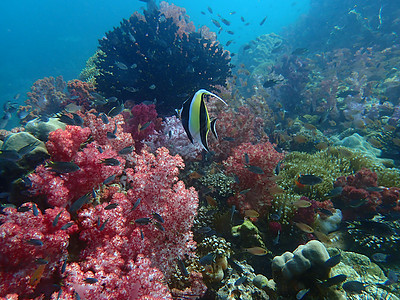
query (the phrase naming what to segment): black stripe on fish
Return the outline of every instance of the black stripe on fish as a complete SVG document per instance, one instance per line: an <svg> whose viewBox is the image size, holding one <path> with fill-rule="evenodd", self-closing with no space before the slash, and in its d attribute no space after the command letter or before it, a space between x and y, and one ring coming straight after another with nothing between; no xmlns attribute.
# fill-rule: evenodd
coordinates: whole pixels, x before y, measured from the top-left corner
<svg viewBox="0 0 400 300"><path fill-rule="evenodd" d="M191 99L189 98L183 103L181 111L181 118L183 126L188 137L191 142L193 143L193 138L189 130L189 125L190 109Z"/></svg>
<svg viewBox="0 0 400 300"><path fill-rule="evenodd" d="M211 121L211 130L216 139L218 139L218 136L216 130L216 120L218 119L215 119Z"/></svg>
<svg viewBox="0 0 400 300"><path fill-rule="evenodd" d="M207 135L208 131L207 124L208 119L206 105L205 107L204 94L202 94L201 97L202 97L200 105L200 133L201 141L205 149L209 152L209 150L207 142Z"/></svg>

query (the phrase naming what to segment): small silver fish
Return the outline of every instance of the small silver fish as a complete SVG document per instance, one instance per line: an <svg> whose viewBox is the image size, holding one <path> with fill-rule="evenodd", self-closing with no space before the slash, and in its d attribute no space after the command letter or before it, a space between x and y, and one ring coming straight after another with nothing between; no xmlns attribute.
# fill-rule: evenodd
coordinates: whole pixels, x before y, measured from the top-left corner
<svg viewBox="0 0 400 300"><path fill-rule="evenodd" d="M100 162L108 166L116 166L120 165L120 161L114 158L108 158L104 159Z"/></svg>
<svg viewBox="0 0 400 300"><path fill-rule="evenodd" d="M114 64L120 69L123 70L128 70L128 68L124 63L117 61L116 60Z"/></svg>
<svg viewBox="0 0 400 300"><path fill-rule="evenodd" d="M118 105L114 107L109 111L107 115L110 117L114 117L121 113L124 109L124 105L122 104L120 105Z"/></svg>
<svg viewBox="0 0 400 300"><path fill-rule="evenodd" d="M93 284L99 281L98 280L98 279L90 277L86 278L84 280L86 283Z"/></svg>
<svg viewBox="0 0 400 300"><path fill-rule="evenodd" d="M142 225L146 225L150 223L151 221L151 219L149 218L144 217L146 218L140 218L135 220L135 223Z"/></svg>
<svg viewBox="0 0 400 300"><path fill-rule="evenodd" d="M265 174L262 168L261 168L257 166L252 165L249 165L245 166L249 171L256 174L261 175Z"/></svg>
<svg viewBox="0 0 400 300"><path fill-rule="evenodd" d="M383 263L387 262L387 257L388 259L389 255L382 253L376 253L372 255L373 260L376 262Z"/></svg>
<svg viewBox="0 0 400 300"><path fill-rule="evenodd" d="M65 272L67 264L67 259L65 259L61 268L61 274L63 274Z"/></svg>
<svg viewBox="0 0 400 300"><path fill-rule="evenodd" d="M109 122L109 120L106 114L102 113L99 115L102 120L104 124L108 124Z"/></svg>
<svg viewBox="0 0 400 300"><path fill-rule="evenodd" d="M296 299L299 300L303 299L305 295L309 292L310 289L303 289L299 291L296 295Z"/></svg>
<svg viewBox="0 0 400 300"><path fill-rule="evenodd" d="M26 242L28 243L35 246L43 246L43 242L41 240L37 239L30 239Z"/></svg>
<svg viewBox="0 0 400 300"><path fill-rule="evenodd" d="M106 185L110 183L115 180L116 176L115 174L113 175L112 175L107 178L103 181L103 184Z"/></svg>
<svg viewBox="0 0 400 300"><path fill-rule="evenodd" d="M101 226L99 230L102 231L104 230L105 226L109 220L109 218L107 218L107 219Z"/></svg>
<svg viewBox="0 0 400 300"><path fill-rule="evenodd" d="M55 227L57 226L60 216L63 211L62 209L56 216L52 223L52 226Z"/></svg>
<svg viewBox="0 0 400 300"><path fill-rule="evenodd" d="M155 212L152 212L152 215L154 219L155 219L160 223L164 223L164 220L161 215Z"/></svg>
<svg viewBox="0 0 400 300"><path fill-rule="evenodd" d="M37 207L35 203L33 203L32 208L34 216L38 216L39 212Z"/></svg>
<svg viewBox="0 0 400 300"><path fill-rule="evenodd" d="M134 204L130 211L132 211L137 208L138 205L140 204L141 198L138 198Z"/></svg>
<svg viewBox="0 0 400 300"><path fill-rule="evenodd" d="M129 146L127 147L126 147L122 149L117 153L121 155L129 154L134 150L134 146Z"/></svg>
<svg viewBox="0 0 400 300"><path fill-rule="evenodd" d="M120 205L117 203L113 203L108 205L103 209L107 210L111 210L114 209Z"/></svg>
<svg viewBox="0 0 400 300"><path fill-rule="evenodd" d="M68 223L67 223L60 228L62 230L67 230L69 228L73 225L74 225L74 222L70 222Z"/></svg>

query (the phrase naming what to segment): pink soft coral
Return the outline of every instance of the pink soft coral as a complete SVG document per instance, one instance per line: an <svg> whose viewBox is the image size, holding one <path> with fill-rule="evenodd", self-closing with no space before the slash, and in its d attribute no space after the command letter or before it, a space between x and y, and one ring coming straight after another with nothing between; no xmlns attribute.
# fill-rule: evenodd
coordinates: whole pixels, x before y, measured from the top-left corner
<svg viewBox="0 0 400 300"><path fill-rule="evenodd" d="M91 132L89 128L82 128L78 126L73 126L67 125L65 130L60 129L50 132L46 146L47 149L52 158L53 161L70 161L79 149L82 143L87 140Z"/></svg>
<svg viewBox="0 0 400 300"><path fill-rule="evenodd" d="M21 295L27 295L33 292L35 287L41 280L45 280L51 278L61 259L67 255L67 248L69 244L69 235L77 230L77 226L72 223L72 226L67 229L63 230L63 226L70 222L70 216L68 212L59 208L47 209L43 215L39 209L36 217L31 210L26 212L19 212L14 208L5 208L5 215L0 215L0 250L1 254L0 259L0 296L4 296L8 293L15 292ZM45 267L42 275L38 278L38 282L33 282L33 275L39 266L36 262L37 259L44 259L48 262ZM33 245L30 241L31 239L40 240L43 244ZM56 226L53 226L54 217L60 213ZM32 208L32 203L23 204Z"/></svg>

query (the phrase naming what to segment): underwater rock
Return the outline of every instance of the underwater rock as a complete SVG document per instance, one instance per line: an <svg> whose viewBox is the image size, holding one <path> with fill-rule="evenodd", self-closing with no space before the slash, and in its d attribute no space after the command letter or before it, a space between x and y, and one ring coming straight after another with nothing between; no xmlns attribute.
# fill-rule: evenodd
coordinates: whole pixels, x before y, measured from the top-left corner
<svg viewBox="0 0 400 300"><path fill-rule="evenodd" d="M319 229L323 233L327 234L336 230L337 230L342 220L342 214L341 210L337 209L333 215L326 218L322 218L319 214L315 223L315 224Z"/></svg>
<svg viewBox="0 0 400 300"><path fill-rule="evenodd" d="M272 279L268 280L268 278L261 274L258 274L253 280L253 284L258 288L263 290L267 292L268 295L272 298L272 297L276 297L276 285L274 281Z"/></svg>
<svg viewBox="0 0 400 300"><path fill-rule="evenodd" d="M341 274L347 275L347 281L358 281L364 283L366 287L364 293L357 295L352 294L352 299L391 299L395 300L400 299L393 294L383 289L376 285L386 283L387 278L382 270L378 265L374 263L366 256L362 254L353 252L340 251L341 257L341 262L331 269L331 277ZM327 250L331 256L337 255L340 252L335 248L328 248Z"/></svg>
<svg viewBox="0 0 400 300"><path fill-rule="evenodd" d="M238 272L230 266L225 273L227 273L226 278L222 281L223 285L216 293L216 299L249 299L247 300L256 299L271 299L268 294L266 290L261 289L255 285L254 281L257 276L255 275L254 270L251 265L243 261L244 262L239 262L242 272Z"/></svg>
<svg viewBox="0 0 400 300"><path fill-rule="evenodd" d="M36 143L37 145L36 147L27 153L27 154L36 150L41 149L47 153L47 151L43 142L42 142L36 138L31 134L27 132L20 132L9 135L2 146L2 150L14 150L18 152L20 150L24 147L32 143Z"/></svg>
<svg viewBox="0 0 400 300"><path fill-rule="evenodd" d="M276 256L272 261L272 267L273 271L277 272L281 272L284 278L290 279L301 274L313 266L322 265L325 261L329 259L329 255L325 247L320 241L312 240L305 245L301 245L294 250L293 253L287 252L280 256Z"/></svg>
<svg viewBox="0 0 400 300"><path fill-rule="evenodd" d="M39 140L29 133L27 132L17 132L19 133L14 133L8 136L3 145L1 150L13 150L18 151L22 158L19 162L19 166L25 169L31 169L35 167L45 159L49 157L47 150L43 142Z"/></svg>
<svg viewBox="0 0 400 300"><path fill-rule="evenodd" d="M291 299L300 292L308 289L307 294L310 299L343 299L342 295L336 289L334 284L330 284L330 272L331 268L340 262L340 255L330 257L324 245L320 241L313 240L304 245L301 245L292 252L286 252L280 256L276 256L272 261L272 274L277 288L277 292L280 297L287 297L281 299Z"/></svg>
<svg viewBox="0 0 400 300"><path fill-rule="evenodd" d="M381 150L373 147L365 138L356 133L352 135L344 138L335 142L335 145L347 147L351 149L357 150L372 158L373 159L377 159L381 154Z"/></svg>
<svg viewBox="0 0 400 300"><path fill-rule="evenodd" d="M46 122L42 122L37 120L33 120L27 123L25 127L26 131L30 133L40 140L43 141L47 141L48 136L50 132L54 131L60 128L64 130L66 125L58 120L57 118L51 118Z"/></svg>

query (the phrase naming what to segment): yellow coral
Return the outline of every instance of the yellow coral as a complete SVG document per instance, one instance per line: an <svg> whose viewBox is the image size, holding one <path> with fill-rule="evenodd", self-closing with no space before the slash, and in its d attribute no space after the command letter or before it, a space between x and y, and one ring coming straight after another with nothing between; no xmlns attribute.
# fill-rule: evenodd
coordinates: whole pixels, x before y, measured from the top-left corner
<svg viewBox="0 0 400 300"><path fill-rule="evenodd" d="M92 83L95 87L96 85L95 78L98 74L99 76L99 71L96 66L96 61L98 60L98 56L104 54L102 50L98 50L86 61L86 65L85 67L81 72L79 76L79 79L83 81Z"/></svg>

